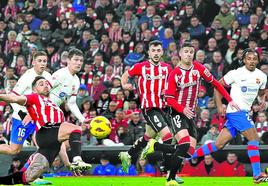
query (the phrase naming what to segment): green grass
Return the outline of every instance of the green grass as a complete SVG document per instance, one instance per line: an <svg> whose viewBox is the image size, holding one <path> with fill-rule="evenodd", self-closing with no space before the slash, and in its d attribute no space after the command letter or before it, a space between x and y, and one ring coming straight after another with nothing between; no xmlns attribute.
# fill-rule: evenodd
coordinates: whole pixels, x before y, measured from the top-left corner
<svg viewBox="0 0 268 186"><path fill-rule="evenodd" d="M54 186L165 186L165 178L147 177L63 177L59 178L44 178L51 181L52 181ZM252 177L220 177L222 178L216 177L183 177L185 182L182 186L254 186ZM267 183L260 185L268 185Z"/></svg>

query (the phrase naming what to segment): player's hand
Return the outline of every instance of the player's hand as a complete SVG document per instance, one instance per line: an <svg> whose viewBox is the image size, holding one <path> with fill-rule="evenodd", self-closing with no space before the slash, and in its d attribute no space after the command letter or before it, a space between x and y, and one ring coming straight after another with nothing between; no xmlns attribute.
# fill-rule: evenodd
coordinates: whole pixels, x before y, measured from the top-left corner
<svg viewBox="0 0 268 186"><path fill-rule="evenodd" d="M183 111L183 114L189 119L195 118L194 117L194 113L189 107L185 107Z"/></svg>
<svg viewBox="0 0 268 186"><path fill-rule="evenodd" d="M232 109L237 109L235 110L240 111L240 109L238 105L233 101L232 101L228 103L230 104L228 105L230 105Z"/></svg>
<svg viewBox="0 0 268 186"><path fill-rule="evenodd" d="M29 122L33 121L32 120L31 116L28 114L27 114L22 121L22 123L25 127L28 123L29 125Z"/></svg>
<svg viewBox="0 0 268 186"><path fill-rule="evenodd" d="M133 88L132 84L128 83L123 85L122 84L123 89L128 90L133 90Z"/></svg>

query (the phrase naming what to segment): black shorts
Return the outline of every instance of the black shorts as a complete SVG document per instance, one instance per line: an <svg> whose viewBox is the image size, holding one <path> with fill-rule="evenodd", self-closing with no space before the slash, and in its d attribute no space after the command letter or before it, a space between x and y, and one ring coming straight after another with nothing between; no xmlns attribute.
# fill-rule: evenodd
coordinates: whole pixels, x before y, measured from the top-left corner
<svg viewBox="0 0 268 186"><path fill-rule="evenodd" d="M37 152L38 152L45 156L51 165L52 163L57 155L58 155L61 147L61 143L58 140L59 125L55 125L57 126L43 126L36 134L36 141L39 148Z"/></svg>
<svg viewBox="0 0 268 186"><path fill-rule="evenodd" d="M167 121L167 119L164 112L159 108L149 108L147 109L142 109L143 114L145 119L146 120L148 125L157 133L161 131L161 130L167 126L168 126Z"/></svg>
<svg viewBox="0 0 268 186"><path fill-rule="evenodd" d="M175 134L184 129L187 129L190 136L196 139L197 139L197 131L196 126L194 120L188 119L184 114L180 113L179 113L175 110L171 108L169 110L169 117L171 117L172 125L172 127L171 127L174 133Z"/></svg>

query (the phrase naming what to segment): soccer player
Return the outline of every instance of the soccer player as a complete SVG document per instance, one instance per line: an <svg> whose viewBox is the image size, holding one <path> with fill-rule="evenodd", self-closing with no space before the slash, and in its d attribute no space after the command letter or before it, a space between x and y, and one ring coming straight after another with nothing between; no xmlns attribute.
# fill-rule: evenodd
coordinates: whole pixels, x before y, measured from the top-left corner
<svg viewBox="0 0 268 186"><path fill-rule="evenodd" d="M12 126L11 135L10 139L11 143L10 145L6 144L0 144L0 154L6 154L13 155L18 154L21 150L24 142L30 135L34 133L36 125L32 121L28 114L27 116L27 111L25 107L17 104L11 104L14 111L12 115ZM15 95L23 95L32 93L32 88L31 83L36 77L41 75L50 81L51 77L50 73L46 72L45 69L47 65L47 53L40 51L33 56L33 61L32 63L33 67L25 72L18 81L12 92Z"/></svg>
<svg viewBox="0 0 268 186"><path fill-rule="evenodd" d="M161 58L163 54L163 49L161 41L151 41L149 44L149 60L138 63L133 66L121 76L122 87L127 90L133 90L132 84L128 83L129 76L130 77L138 76L138 87L142 111L145 119L147 122L145 135L136 141L128 152L121 152L119 156L122 162L123 171L127 173L129 167L131 163L131 158L135 155L142 149L145 147L150 138L153 138L159 132L164 143L169 144L172 142L172 135L167 125L165 114L162 110L166 105L163 99L164 90L166 89L166 84L168 76L172 68L167 64L161 61ZM165 161L169 158L164 155Z"/></svg>
<svg viewBox="0 0 268 186"><path fill-rule="evenodd" d="M218 150L222 148L233 138L239 133L240 133L246 137L248 141L248 147L247 149L253 172L254 183L264 182L268 182L268 176L261 172L260 162L259 145L259 138L255 126L248 113L251 109L251 107L256 97L259 95L260 100L259 105L260 110L265 108L265 88L267 81L267 76L260 70L256 68L256 67L260 60L257 51L250 49L245 49L243 53L242 59L245 65L235 70L229 71L220 81L221 84L227 86L231 86L231 92L230 92L232 99L236 100L236 101L241 109L241 112L234 109L229 105L228 105L226 113L227 122L217 138L216 142L211 142L202 146L196 150L192 157L192 158L199 157L209 154ZM216 102L217 104L218 112L223 115L224 113L222 107L221 96L218 91L215 91Z"/></svg>
<svg viewBox="0 0 268 186"><path fill-rule="evenodd" d="M168 80L168 85L165 94L165 96L167 103L171 108L170 113L172 120L172 125L175 136L177 143L175 146L175 148L170 145L161 144L157 142L152 138L144 150L142 154L144 157L148 154L156 151L173 152L173 155L171 159L172 164L166 185L179 185L175 179L176 174L182 163L182 158L189 158L194 152L196 144L197 133L195 125L193 118L195 117L195 110L197 102L197 96L199 88L201 78L215 86L231 105L239 109L222 85L214 78L207 68L206 68L201 64L196 61L193 61L195 52L194 48L189 42L185 42L181 48L179 52L181 59L177 66L170 74Z"/></svg>
<svg viewBox="0 0 268 186"><path fill-rule="evenodd" d="M19 184L21 183L26 184L34 180L39 177L42 173L48 169L49 165L53 162L55 158L58 154L60 150L62 142L68 140L70 145L73 157L73 162L78 164L83 165L84 169L91 168L91 165L83 162L81 156L81 127L65 122L63 111L55 104L49 99L50 86L48 82L45 78L41 76L37 76L32 83L33 91L34 93L28 95L20 96L16 96L8 94L0 94L0 100L11 103L16 103L20 105L26 106L28 112L31 117L36 124L36 141L39 148L30 158L32 159L28 168L25 172L21 171L4 177L0 177L0 184Z"/></svg>

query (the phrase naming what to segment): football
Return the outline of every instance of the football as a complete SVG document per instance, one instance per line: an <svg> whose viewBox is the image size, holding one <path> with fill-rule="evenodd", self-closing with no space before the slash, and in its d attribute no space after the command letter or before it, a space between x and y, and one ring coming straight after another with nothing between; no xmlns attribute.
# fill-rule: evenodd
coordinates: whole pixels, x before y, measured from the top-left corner
<svg viewBox="0 0 268 186"><path fill-rule="evenodd" d="M90 128L89 130L91 135L95 136L98 139L102 139L108 136L111 132L111 123L106 117L102 116L98 116L94 118L93 118L91 122L90 123Z"/></svg>

